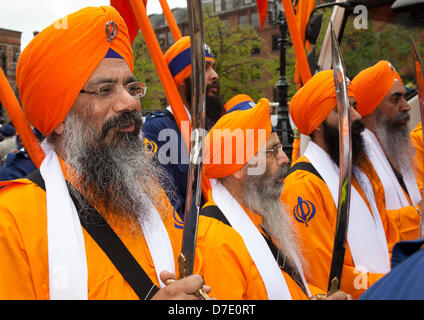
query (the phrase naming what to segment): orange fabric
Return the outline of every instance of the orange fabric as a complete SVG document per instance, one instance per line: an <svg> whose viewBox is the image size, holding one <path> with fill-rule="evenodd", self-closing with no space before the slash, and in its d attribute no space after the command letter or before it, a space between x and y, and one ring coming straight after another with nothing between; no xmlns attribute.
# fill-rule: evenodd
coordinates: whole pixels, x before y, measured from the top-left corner
<svg viewBox="0 0 424 320"><path fill-rule="evenodd" d="M324 290L327 289L334 242L334 234L337 216L337 210L331 194L324 181L313 174L302 170L296 170L285 179L282 195L282 200L289 208L287 212L295 222L299 236L302 241L303 253L309 267L306 272L308 283ZM400 240L401 227L395 224L385 206L383 186L369 161L361 166L362 171L366 174L372 183L376 202L386 235L390 256L394 244ZM371 285L384 275L371 273L364 274L355 269L348 243L346 243L346 250L341 285L341 290L350 294L356 299ZM294 219L293 211L300 202L304 207L307 202L315 207L315 215L305 224ZM352 185L360 194L369 208L369 204L357 181L353 178ZM297 162L310 162L303 155Z"/></svg>
<svg viewBox="0 0 424 320"><path fill-rule="evenodd" d="M225 103L224 108L225 112L227 112L235 106L244 103L253 103L252 107L253 105L254 107L254 100L249 96L245 94L239 94L233 97Z"/></svg>
<svg viewBox="0 0 424 320"><path fill-rule="evenodd" d="M309 51L310 49L310 43L306 39L306 33L307 25L309 21L310 14L315 7L315 0L304 0L300 1L297 1L296 8L295 6L296 14L295 16L301 40L304 45L306 50ZM299 88L302 86L302 81L301 76L299 70L299 61L296 60L295 72L294 76L294 80L297 84Z"/></svg>
<svg viewBox="0 0 424 320"><path fill-rule="evenodd" d="M208 133L205 139L204 146L204 174L209 178L217 178L229 176L236 172L250 160L266 142L271 133L270 103L267 99L261 98L254 108L246 110L241 110L228 113L221 117Z"/></svg>
<svg viewBox="0 0 424 320"><path fill-rule="evenodd" d="M257 6L258 16L259 14L260 29L262 30L265 21L268 13L268 0L256 0Z"/></svg>
<svg viewBox="0 0 424 320"><path fill-rule="evenodd" d="M382 60L371 67L365 69L358 73L351 82L355 93L357 104L357 110L362 117L366 116L372 113L382 101L392 87L396 78L403 84L400 76L390 62Z"/></svg>
<svg viewBox="0 0 424 320"><path fill-rule="evenodd" d="M130 39L131 43L133 42L136 37L139 30L139 28L136 21L130 5L128 0L110 0L110 5L114 7L117 10L124 20L127 26ZM143 0L144 6L148 5L147 4L147 0Z"/></svg>
<svg viewBox="0 0 424 320"><path fill-rule="evenodd" d="M180 39L173 44L167 51L164 56L167 64L169 65L179 54L186 50L190 48L190 36L185 36ZM183 69L174 75L174 80L177 86L177 87L181 85L184 80L191 75L191 59L186 61L189 62L180 67ZM211 57L205 56L205 60L208 61L214 62L214 59Z"/></svg>
<svg viewBox="0 0 424 320"><path fill-rule="evenodd" d="M337 105L333 72L333 70L327 70L315 74L293 97L290 103L289 109L291 117L298 130L303 134L308 136L327 118L330 113ZM353 92L351 84L347 86L349 97L354 97L357 95Z"/></svg>
<svg viewBox="0 0 424 320"><path fill-rule="evenodd" d="M423 141L423 137L422 124L421 122L411 131L410 135L413 145L414 145L416 154L415 155L415 165L414 167L415 171L415 175L420 192L422 192L423 188L424 163Z"/></svg>
<svg viewBox="0 0 424 320"><path fill-rule="evenodd" d="M0 101L6 110L12 121L31 159L37 168L39 167L45 155L41 147L28 123L28 122L16 97L9 83L1 68L0 70Z"/></svg>
<svg viewBox="0 0 424 320"><path fill-rule="evenodd" d="M194 268L194 273L202 275L205 281L212 289L210 295L221 300L264 300L268 299L267 293L263 282L258 270L249 253L240 234L231 227L215 219L201 215L199 219ZM282 271L293 300L304 300L309 299L289 275ZM250 211L249 216L256 225L262 222L260 216ZM312 286L309 286L312 294L322 293L322 291ZM204 206L215 205L213 199Z"/></svg>
<svg viewBox="0 0 424 320"><path fill-rule="evenodd" d="M49 281L47 235L46 198L45 192L27 179L20 179L12 182L2 182L1 185L8 185L0 190L0 249L2 260L0 267L0 299L49 299ZM115 299L138 299L138 297L102 250L83 228L83 232L88 268L88 298L94 300ZM151 256L143 235L125 235L123 230L117 224L110 224L131 253L155 284L159 285ZM170 208L163 220L169 235L175 258L179 255L182 236L181 229L174 228L172 216L172 208L169 204Z"/></svg>
<svg viewBox="0 0 424 320"><path fill-rule="evenodd" d="M308 82L312 77L305 51L301 36L296 20L293 7L291 0L282 0L289 30L292 41L293 47L295 52L296 60L302 82L304 84Z"/></svg>
<svg viewBox="0 0 424 320"><path fill-rule="evenodd" d="M49 135L64 119L84 85L98 65L104 58L110 47L123 57L131 70L133 72L133 56L127 28L123 20L115 9L109 6L103 7L88 7L71 14L62 19L62 26L58 27L58 23L54 23L42 31L29 43L20 56L17 67L16 78L24 111L30 123L45 135ZM113 20L118 26L118 32L116 37L112 42L108 41L105 29L108 20Z"/></svg>

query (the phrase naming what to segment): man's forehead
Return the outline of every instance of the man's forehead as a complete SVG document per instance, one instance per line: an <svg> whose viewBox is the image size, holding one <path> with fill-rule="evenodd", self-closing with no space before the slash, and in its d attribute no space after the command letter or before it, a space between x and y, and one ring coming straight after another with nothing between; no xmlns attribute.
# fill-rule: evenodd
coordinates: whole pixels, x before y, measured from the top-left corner
<svg viewBox="0 0 424 320"><path fill-rule="evenodd" d="M406 94L406 89L404 87L401 82L396 79L395 79L394 83L388 94L389 97L396 94L402 94L402 95Z"/></svg>
<svg viewBox="0 0 424 320"><path fill-rule="evenodd" d="M101 82L117 82L123 80L127 78L133 77L132 73L125 61L125 60L117 58L105 58L99 64L91 75L87 82L91 84ZM112 80L110 81L104 81L106 80Z"/></svg>

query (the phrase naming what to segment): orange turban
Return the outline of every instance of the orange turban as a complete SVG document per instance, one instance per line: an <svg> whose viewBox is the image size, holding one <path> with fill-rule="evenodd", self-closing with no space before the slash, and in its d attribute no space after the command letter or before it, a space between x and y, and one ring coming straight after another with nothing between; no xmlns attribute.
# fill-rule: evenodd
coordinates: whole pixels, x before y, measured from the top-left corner
<svg viewBox="0 0 424 320"><path fill-rule="evenodd" d="M186 36L180 39L171 46L167 51L164 56L169 69L175 81L177 87L181 85L184 80L191 75L191 56L190 37ZM215 61L210 49L206 44L205 46L205 60L213 62Z"/></svg>
<svg viewBox="0 0 424 320"><path fill-rule="evenodd" d="M352 81L352 85L354 89L357 102L357 110L361 116L366 116L372 113L382 101L389 92L393 85L396 79L403 84L400 76L390 62L382 60L373 66L363 70L359 73L356 76Z"/></svg>
<svg viewBox="0 0 424 320"><path fill-rule="evenodd" d="M289 106L291 118L299 131L303 134L308 136L327 118L330 113L337 105L333 72L333 70L326 70L315 74L293 97ZM348 97L355 97L351 85L347 85Z"/></svg>
<svg viewBox="0 0 424 320"><path fill-rule="evenodd" d="M30 42L22 53L19 59L16 72L16 77L24 112L30 123L45 135L50 135L55 128L64 120L81 90L99 64L105 57L109 49L115 50L125 61L133 72L133 56L127 28L122 18L114 8L109 6L103 7L90 7L82 9L59 20L42 31ZM114 38L112 28L115 24L117 33ZM108 29L110 42L107 35Z"/></svg>
<svg viewBox="0 0 424 320"><path fill-rule="evenodd" d="M204 174L209 178L218 178L230 176L236 172L248 162L265 144L271 133L270 102L263 97L254 107L246 110L237 110L226 114L219 119L206 136L204 146Z"/></svg>
<svg viewBox="0 0 424 320"><path fill-rule="evenodd" d="M255 106L254 100L249 96L244 94L238 94L227 101L227 102L224 106L225 113L226 112L230 112L238 110L244 110L249 109Z"/></svg>

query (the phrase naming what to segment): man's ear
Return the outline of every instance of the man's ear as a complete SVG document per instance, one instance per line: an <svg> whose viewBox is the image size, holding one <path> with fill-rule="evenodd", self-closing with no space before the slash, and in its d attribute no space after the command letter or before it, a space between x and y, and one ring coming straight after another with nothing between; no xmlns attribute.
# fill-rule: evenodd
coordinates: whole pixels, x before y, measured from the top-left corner
<svg viewBox="0 0 424 320"><path fill-rule="evenodd" d="M245 165L243 166L237 171L232 175L238 180L241 180L245 175L246 177L247 171L246 173L247 169L247 166Z"/></svg>
<svg viewBox="0 0 424 320"><path fill-rule="evenodd" d="M59 124L54 130L54 131L57 135L61 135L64 131L64 124L63 122Z"/></svg>

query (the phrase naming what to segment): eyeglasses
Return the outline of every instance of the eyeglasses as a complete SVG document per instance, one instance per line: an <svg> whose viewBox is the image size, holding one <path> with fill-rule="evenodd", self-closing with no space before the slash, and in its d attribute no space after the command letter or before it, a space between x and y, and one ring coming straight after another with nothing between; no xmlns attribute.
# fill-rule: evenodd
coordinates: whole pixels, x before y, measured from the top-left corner
<svg viewBox="0 0 424 320"><path fill-rule="evenodd" d="M90 94L94 94L102 98L106 99L110 99L119 96L122 88L125 88L130 95L134 98L140 98L145 96L147 90L147 86L141 82L132 82L125 85L122 85L118 83L105 83L101 85L96 89L81 89L80 93Z"/></svg>
<svg viewBox="0 0 424 320"><path fill-rule="evenodd" d="M273 149L267 150L264 151L268 153L271 152L272 152L275 159L278 159L279 151L283 151L283 147L282 144L277 144L279 145L275 145Z"/></svg>

